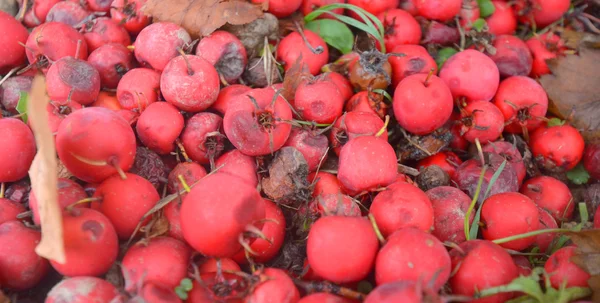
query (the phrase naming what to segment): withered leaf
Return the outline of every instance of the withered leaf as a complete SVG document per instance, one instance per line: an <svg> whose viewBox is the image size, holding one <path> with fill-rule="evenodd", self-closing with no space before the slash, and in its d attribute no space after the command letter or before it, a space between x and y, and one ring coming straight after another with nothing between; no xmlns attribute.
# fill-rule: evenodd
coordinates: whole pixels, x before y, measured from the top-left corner
<svg viewBox="0 0 600 303"><path fill-rule="evenodd" d="M48 115L46 107L49 102L49 98L46 94L45 76L41 75L37 75L34 79L32 84L28 106L29 119L35 138L38 150L29 170L29 174L31 181L32 189L35 194L38 201L38 209L40 214L42 239L35 250L38 255L62 264L65 262L65 252L63 240L63 234L61 210L58 203L57 181L58 177L56 152L54 138L51 131L48 127Z"/></svg>
<svg viewBox="0 0 600 303"><path fill-rule="evenodd" d="M452 135L447 128L441 128L430 134L423 136L411 135L402 130L403 137L397 145L398 157L401 163L404 163L408 161L419 161L438 152L449 145Z"/></svg>
<svg viewBox="0 0 600 303"><path fill-rule="evenodd" d="M557 31L567 47L573 49L578 49L581 47L600 48L600 36L596 35L586 32L572 30L565 28L557 28L556 32Z"/></svg>
<svg viewBox="0 0 600 303"><path fill-rule="evenodd" d="M591 278L588 280L588 284L593 292L593 302L600 302L600 229L595 229L591 230L586 230L578 232L571 232L567 234L576 245L577 249L576 255L571 260L580 267L590 274Z"/></svg>
<svg viewBox="0 0 600 303"><path fill-rule="evenodd" d="M152 16L155 20L172 22L180 25L188 31L193 37L201 37L209 35L217 29L226 24L240 25L249 23L262 16L262 7L245 1L228 0L149 0L143 9L145 14Z"/></svg>
<svg viewBox="0 0 600 303"><path fill-rule="evenodd" d="M293 65L286 71L283 83L283 87L282 96L287 100L293 100L295 97L295 93L297 88L301 83L303 81L312 78L312 76L309 71L307 64L302 61L302 55L301 53Z"/></svg>
<svg viewBox="0 0 600 303"><path fill-rule="evenodd" d="M1 291L3 290L0 290L0 303L10 303L10 299Z"/></svg>
<svg viewBox="0 0 600 303"><path fill-rule="evenodd" d="M572 115L571 123L575 127L582 130L582 134L586 140L592 140L600 138L600 94L600 50L588 48L580 48L579 55L569 55L556 59L548 60L548 65L553 74L541 76L540 82L549 96L550 102L549 111L560 118L564 119Z"/></svg>
<svg viewBox="0 0 600 303"><path fill-rule="evenodd" d="M278 151L270 165L268 170L269 176L264 178L261 183L264 193L270 198L280 203L295 205L308 200L311 194L308 181L308 165L302 154L296 149L292 147L283 147Z"/></svg>

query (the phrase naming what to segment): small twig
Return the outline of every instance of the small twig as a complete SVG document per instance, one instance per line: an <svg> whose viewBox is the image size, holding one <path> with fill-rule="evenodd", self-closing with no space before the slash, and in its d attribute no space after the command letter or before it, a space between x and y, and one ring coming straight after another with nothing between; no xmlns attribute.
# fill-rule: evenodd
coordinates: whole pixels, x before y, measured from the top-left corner
<svg viewBox="0 0 600 303"><path fill-rule="evenodd" d="M432 156L431 152L430 152L422 147L411 139L410 136L411 135L408 135L404 129L401 129L402 133L406 140L412 145L423 152L428 156Z"/></svg>
<svg viewBox="0 0 600 303"><path fill-rule="evenodd" d="M408 175L412 176L416 176L415 177L419 175L419 171L416 169L402 164L398 164L398 172Z"/></svg>
<svg viewBox="0 0 600 303"><path fill-rule="evenodd" d="M13 74L18 71L21 67L22 66L17 66L9 71L0 81L0 86Z"/></svg>
<svg viewBox="0 0 600 303"><path fill-rule="evenodd" d="M594 25L588 18L581 16L577 16L576 19L584 23L584 24L587 28L587 29L596 34L600 34L600 29L599 29L596 27Z"/></svg>
<svg viewBox="0 0 600 303"><path fill-rule="evenodd" d="M319 282L315 281L311 282L307 282L295 279L294 282L296 285L304 289L307 293L324 292L329 293L341 296L347 298L362 301L366 298L366 295L348 288L342 287L329 282Z"/></svg>

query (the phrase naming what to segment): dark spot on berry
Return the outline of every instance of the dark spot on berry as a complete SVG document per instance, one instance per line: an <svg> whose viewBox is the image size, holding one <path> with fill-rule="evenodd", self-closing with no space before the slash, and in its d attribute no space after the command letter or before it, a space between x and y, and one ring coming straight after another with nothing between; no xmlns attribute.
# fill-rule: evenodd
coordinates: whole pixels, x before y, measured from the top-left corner
<svg viewBox="0 0 600 303"><path fill-rule="evenodd" d="M96 241L100 238L104 231L104 226L103 228L102 224L95 220L88 220L83 223L81 229L85 232L89 232L91 235L90 239L95 242Z"/></svg>

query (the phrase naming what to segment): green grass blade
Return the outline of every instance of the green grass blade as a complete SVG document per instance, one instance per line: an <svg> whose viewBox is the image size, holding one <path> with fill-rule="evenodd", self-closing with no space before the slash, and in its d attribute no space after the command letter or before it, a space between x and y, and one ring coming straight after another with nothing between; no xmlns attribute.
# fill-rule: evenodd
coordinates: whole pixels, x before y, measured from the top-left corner
<svg viewBox="0 0 600 303"><path fill-rule="evenodd" d="M469 239L474 239L477 237L479 226L481 216L481 212L483 204L483 201L477 211L475 215L469 231ZM507 164L505 159L493 175L486 189L484 196L484 200L487 198L490 192L493 185L497 180Z"/></svg>
<svg viewBox="0 0 600 303"><path fill-rule="evenodd" d="M494 185L507 164L507 160L504 160L493 175L486 189L486 191L484 195L484 199L488 198L491 191L492 186Z"/></svg>
<svg viewBox="0 0 600 303"><path fill-rule="evenodd" d="M342 22L343 22L358 29L363 31L371 35L377 39L379 41L382 48L382 52L385 53L385 48L384 41L382 37L379 37L379 34L376 29L358 21L353 18L328 11L324 13L326 13L333 16Z"/></svg>
<svg viewBox="0 0 600 303"><path fill-rule="evenodd" d="M382 22L374 15L361 8L354 5L343 3L333 4L325 5L305 16L304 21L308 22L312 21L322 14L327 13L335 17L339 20L364 31L375 37L380 43L382 47L382 52L385 52L385 47L383 42L384 34L384 27ZM331 12L333 10L337 9L341 8L350 10L357 14L364 22L364 23L357 20L356 19ZM372 31L368 31L355 25L357 23L363 24L373 29L375 33ZM338 18L341 16L346 18Z"/></svg>

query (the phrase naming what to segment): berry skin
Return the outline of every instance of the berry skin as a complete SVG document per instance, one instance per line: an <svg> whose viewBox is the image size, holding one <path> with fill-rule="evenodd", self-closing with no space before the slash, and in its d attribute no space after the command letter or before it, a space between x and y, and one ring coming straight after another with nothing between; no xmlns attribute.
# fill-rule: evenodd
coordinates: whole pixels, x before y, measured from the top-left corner
<svg viewBox="0 0 600 303"><path fill-rule="evenodd" d="M143 29L150 23L150 17L146 15L141 11L147 0L114 0L110 6L110 12L111 18L124 26L127 31L134 35L139 33Z"/></svg>
<svg viewBox="0 0 600 303"><path fill-rule="evenodd" d="M586 145L584 152L583 159L584 167L594 179L600 180L600 144L596 143L590 143Z"/></svg>
<svg viewBox="0 0 600 303"><path fill-rule="evenodd" d="M476 101L488 101L492 99L496 93L499 84L500 76L498 68L494 61L479 51L468 49L454 55L447 60L440 71L439 77L446 82L452 93L454 98L465 98L467 102Z"/></svg>
<svg viewBox="0 0 600 303"><path fill-rule="evenodd" d="M386 11L378 15L378 17L383 23L385 30L384 42L387 50L390 50L397 46L407 44L419 44L421 37L421 28L419 24L413 16L403 10L394 8Z"/></svg>
<svg viewBox="0 0 600 303"><path fill-rule="evenodd" d="M180 55L177 49L185 49L192 41L190 36L185 29L175 23L167 22L157 22L145 27L138 35L134 43L134 53L137 60L143 67L151 68L161 73L167 64L174 58Z"/></svg>
<svg viewBox="0 0 600 303"><path fill-rule="evenodd" d="M300 56L302 56L301 63L306 64L311 74L315 75L319 73L322 66L326 64L328 60L329 54L328 48L324 40L315 33L305 29L304 34L310 46L306 44L304 40L298 32L293 32L291 33L281 40L277 50L276 57L278 61L284 61L284 68L286 72L294 65ZM317 48L320 47L324 50L318 54ZM314 49L317 52L313 52Z"/></svg>
<svg viewBox="0 0 600 303"><path fill-rule="evenodd" d="M562 182L552 177L546 176L539 176L530 179L525 182L521 188L521 193L527 196L531 199L541 208L549 212L557 222L561 222L569 220L573 213L575 204L573 200L573 197L568 187Z"/></svg>
<svg viewBox="0 0 600 303"><path fill-rule="evenodd" d="M333 123L337 118L341 116L344 104L344 99L335 83L325 78L318 78L313 81L304 81L297 87L293 104L295 109L300 113L305 120L310 121L314 121L318 123Z"/></svg>
<svg viewBox="0 0 600 303"><path fill-rule="evenodd" d="M554 288L559 288L566 282L566 287L588 287L587 281L590 277L590 275L574 263L571 259L577 252L577 247L573 246L568 246L560 249L550 256L550 258L545 263L544 268L550 276L550 282Z"/></svg>
<svg viewBox="0 0 600 303"><path fill-rule="evenodd" d="M538 77L550 73L550 70L546 62L546 60L555 58L565 50L564 42L560 40L560 36L549 33L545 33L536 37L533 37L526 41L526 43L532 53L533 59L533 64L531 74L532 77Z"/></svg>
<svg viewBox="0 0 600 303"><path fill-rule="evenodd" d="M416 6L420 15L428 19L433 20L445 22L450 20L460 13L462 2L461 0L416 0L415 3Z"/></svg>
<svg viewBox="0 0 600 303"><path fill-rule="evenodd" d="M181 56L176 57L169 61L161 75L160 82L160 90L166 101L172 104L181 110L194 113L202 111L210 107L217 99L219 92L219 76L216 70L210 62L198 56L190 55L186 55L185 57Z"/></svg>
<svg viewBox="0 0 600 303"><path fill-rule="evenodd" d="M517 26L517 17L515 13L511 7L509 3L502 1L491 1L495 8L495 12L485 19L489 29L489 33L493 34L497 36L502 35L509 35L513 34L516 30Z"/></svg>
<svg viewBox="0 0 600 303"><path fill-rule="evenodd" d="M567 0L518 0L515 5L515 11L521 15L520 18L522 23L535 23L535 26L539 29L543 28L558 20L568 11L571 1Z"/></svg>
<svg viewBox="0 0 600 303"><path fill-rule="evenodd" d="M225 31L219 30L214 32L200 41L196 50L196 55L200 56L215 66L216 69L228 83L235 83L242 74L247 63L247 57L246 50L240 40L234 35Z"/></svg>
<svg viewBox="0 0 600 303"><path fill-rule="evenodd" d="M561 126L542 127L536 130L531 136L529 144L535 160L545 168L550 169L557 167L561 167L566 170L571 170L579 163L582 158L585 144L583 138L577 129L569 125L559 125Z"/></svg>
<svg viewBox="0 0 600 303"><path fill-rule="evenodd" d="M485 225L482 229L483 238L490 241L494 240L538 230L539 226L539 213L538 208L532 200L523 194L511 192L507 192L494 195L485 200L481 212L481 220ZM535 237L529 237L500 244L504 248L520 251L526 248L535 242Z"/></svg>
<svg viewBox="0 0 600 303"><path fill-rule="evenodd" d="M452 114L453 104L452 93L445 83L435 75L416 74L407 77L397 85L393 103L394 112L399 124L409 132L419 135L429 134L446 123Z"/></svg>
<svg viewBox="0 0 600 303"><path fill-rule="evenodd" d="M407 44L397 46L390 50L393 53L401 53L406 55L402 57L393 56L388 59L389 62L392 67L392 87L395 88L401 80L408 76L415 74L428 74L432 69L434 75L437 74L438 68L435 61L423 46L417 45Z"/></svg>
<svg viewBox="0 0 600 303"><path fill-rule="evenodd" d="M528 76L532 69L533 59L530 51L525 42L517 37L509 35L501 35L496 38L494 42L494 46L497 52L489 57L497 64L501 77L519 76Z"/></svg>
<svg viewBox="0 0 600 303"><path fill-rule="evenodd" d="M13 68L25 63L26 56L25 49L20 45L26 43L29 34L26 28L18 21L10 15L0 10L0 27L5 31L5 34L0 35L0 45L2 45L2 49L0 51L0 74L5 74Z"/></svg>
<svg viewBox="0 0 600 303"><path fill-rule="evenodd" d="M428 157L418 162L417 168L420 170L426 167L433 165L437 165L443 170L452 178L456 171L456 167L462 163L461 159L454 153L450 151L444 151Z"/></svg>
<svg viewBox="0 0 600 303"><path fill-rule="evenodd" d="M481 142L485 143L489 141L494 141L500 136L504 128L504 121L502 113L494 104L486 101L476 101L467 105L463 111L463 117L461 120L463 137L468 141L472 143L477 139Z"/></svg>
<svg viewBox="0 0 600 303"><path fill-rule="evenodd" d="M514 76L503 80L498 89L494 102L503 114L506 122L512 122L505 127L505 131L512 133L522 133L525 129L530 132L539 127L544 122L540 119L545 117L548 107L548 98L544 89L541 85L531 78L522 76Z"/></svg>
<svg viewBox="0 0 600 303"><path fill-rule="evenodd" d="M293 13L299 9L302 4L302 0L268 0L268 12L274 15L279 18L284 18L289 16ZM252 0L253 3L263 3L265 0Z"/></svg>
<svg viewBox="0 0 600 303"><path fill-rule="evenodd" d="M480 18L480 10L476 0L469 0L463 2L459 16L460 20L460 24L465 31L471 30L475 21Z"/></svg>

